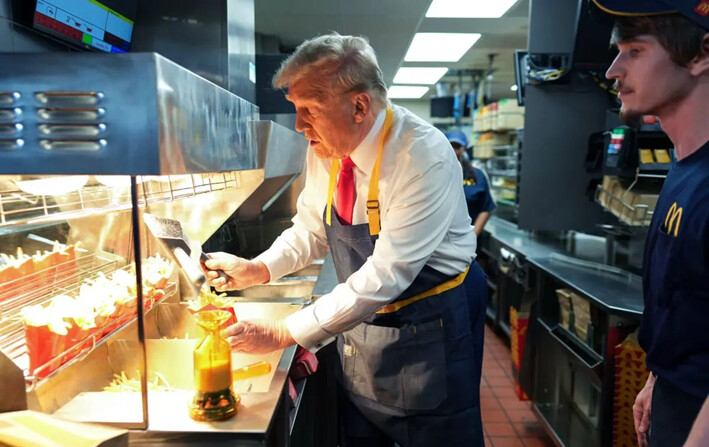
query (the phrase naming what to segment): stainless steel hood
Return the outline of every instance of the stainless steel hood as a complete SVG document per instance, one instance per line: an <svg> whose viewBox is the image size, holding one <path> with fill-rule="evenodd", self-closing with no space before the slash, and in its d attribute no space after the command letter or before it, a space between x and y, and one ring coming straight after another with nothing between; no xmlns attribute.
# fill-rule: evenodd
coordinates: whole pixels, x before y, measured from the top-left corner
<svg viewBox="0 0 709 447"><path fill-rule="evenodd" d="M303 168L307 149L307 141L304 137L285 127L272 121L258 121L253 127L257 142L258 152L258 168L264 170L264 180L240 207L238 211L239 218L248 220L254 218L267 210L291 185L300 174Z"/></svg>
<svg viewBox="0 0 709 447"><path fill-rule="evenodd" d="M258 169L258 156L250 128L259 115L257 107L157 54L151 53L116 54L65 54L61 53L21 54L0 54L0 174L93 174L160 175L232 171Z"/></svg>

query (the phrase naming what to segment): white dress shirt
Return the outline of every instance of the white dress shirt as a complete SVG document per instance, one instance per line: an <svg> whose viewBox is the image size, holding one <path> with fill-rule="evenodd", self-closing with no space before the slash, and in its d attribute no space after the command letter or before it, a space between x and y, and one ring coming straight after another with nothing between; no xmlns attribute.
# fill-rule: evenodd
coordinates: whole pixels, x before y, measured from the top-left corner
<svg viewBox="0 0 709 447"><path fill-rule="evenodd" d="M289 316L286 320L287 327L298 344L314 351L333 339L333 335L349 330L385 305L397 298L413 281L425 264L449 276L461 274L475 257L476 239L467 210L463 189L462 169L450 144L442 133L404 108L393 106L393 126L385 146L380 168L379 191L381 230L373 253L359 270L314 303ZM293 219L293 226L282 233L269 249L256 258L267 266L273 280L304 267L326 254L328 243L322 218L326 207L331 159L317 159L312 150L308 150L306 161L306 182L297 202L297 213ZM368 135L350 156L355 164L356 198L353 213L353 224L367 223L366 205L371 173L379 148L380 135L385 117L385 111L381 111Z"/></svg>

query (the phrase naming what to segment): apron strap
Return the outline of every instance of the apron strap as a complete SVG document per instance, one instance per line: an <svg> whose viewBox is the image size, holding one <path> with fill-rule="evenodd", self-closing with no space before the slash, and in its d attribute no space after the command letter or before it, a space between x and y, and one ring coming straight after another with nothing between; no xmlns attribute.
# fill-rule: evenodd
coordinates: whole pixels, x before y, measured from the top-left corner
<svg viewBox="0 0 709 447"><path fill-rule="evenodd" d="M336 182L337 174L340 168L340 159L333 159L332 162L330 172L328 194L326 213L326 222L328 226L332 225L331 221L332 209L332 200L334 191L336 186Z"/></svg>
<svg viewBox="0 0 709 447"><path fill-rule="evenodd" d="M386 140L392 125L393 115L392 109L388 108L386 112L386 117L383 129L379 152L373 168L371 177L367 203L367 213L370 235L375 236L379 234L380 230L380 211L378 197L378 185L380 166Z"/></svg>
<svg viewBox="0 0 709 447"><path fill-rule="evenodd" d="M367 204L367 213L370 235L375 236L379 234L381 228L380 223L380 213L378 197L378 185L380 166L385 144L392 126L393 116L393 112L391 108L387 108L379 150L371 175ZM326 224L331 227L332 204L334 191L336 186L337 176L340 166L340 159L333 159L331 164L326 212Z"/></svg>
<svg viewBox="0 0 709 447"><path fill-rule="evenodd" d="M437 295L452 289L462 284L468 272L470 267L467 267L466 270L454 278L438 285L433 288L416 295L407 299L388 304L376 312L378 314L386 314L395 312L408 305L426 298Z"/></svg>

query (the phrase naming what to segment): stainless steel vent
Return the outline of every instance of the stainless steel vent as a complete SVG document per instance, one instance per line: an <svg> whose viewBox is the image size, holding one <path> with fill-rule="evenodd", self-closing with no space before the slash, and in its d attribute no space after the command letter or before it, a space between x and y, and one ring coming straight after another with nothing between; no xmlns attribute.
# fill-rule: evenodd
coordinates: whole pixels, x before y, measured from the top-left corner
<svg viewBox="0 0 709 447"><path fill-rule="evenodd" d="M51 91L49 92L39 92L35 93L35 98L40 104L52 107L84 107L96 105L103 100L104 94L101 92L74 92L70 91L66 92L60 91Z"/></svg>
<svg viewBox="0 0 709 447"><path fill-rule="evenodd" d="M20 119L22 115L22 109L18 107L12 108L0 108L0 122L13 122Z"/></svg>
<svg viewBox="0 0 709 447"><path fill-rule="evenodd" d="M0 91L0 106L5 106L12 105L16 104L19 100L21 96L19 92L12 92Z"/></svg>
<svg viewBox="0 0 709 447"><path fill-rule="evenodd" d="M21 148L24 144L24 140L21 139L25 125L21 122L22 114L22 108L18 107L1 107L2 106L15 106L21 95L16 92L0 92L0 147L0 151L12 151Z"/></svg>
<svg viewBox="0 0 709 447"><path fill-rule="evenodd" d="M98 108L40 108L37 110L37 114L40 119L47 122L69 122L73 123L82 122L96 122L105 116L105 109L100 107ZM0 114L2 113L0 108Z"/></svg>
<svg viewBox="0 0 709 447"><path fill-rule="evenodd" d="M105 116L105 108L91 107L98 105L104 98L104 93L93 91L48 91L44 92L36 92L34 96L37 102L46 107L37 107L37 130L40 137L39 148L49 151L61 151L94 152L104 149L108 143L105 138L106 130L106 125L97 121ZM3 132L0 128L0 136Z"/></svg>

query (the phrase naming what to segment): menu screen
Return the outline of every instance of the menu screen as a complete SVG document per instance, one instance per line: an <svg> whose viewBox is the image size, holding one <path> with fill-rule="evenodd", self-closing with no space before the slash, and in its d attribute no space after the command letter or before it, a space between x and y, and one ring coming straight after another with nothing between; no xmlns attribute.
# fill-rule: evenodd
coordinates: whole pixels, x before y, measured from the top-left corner
<svg viewBox="0 0 709 447"><path fill-rule="evenodd" d="M111 53L120 53L129 51L134 24L133 20L95 0L37 0L34 16L34 26L41 30L79 45Z"/></svg>

